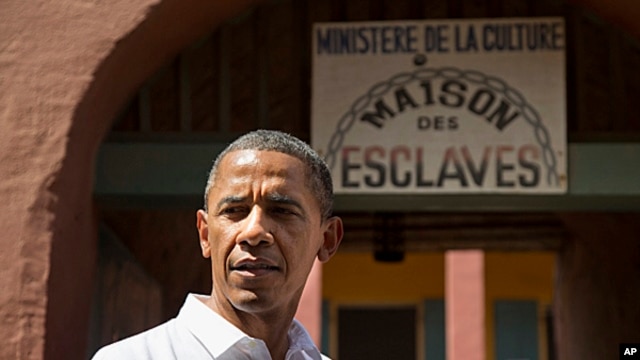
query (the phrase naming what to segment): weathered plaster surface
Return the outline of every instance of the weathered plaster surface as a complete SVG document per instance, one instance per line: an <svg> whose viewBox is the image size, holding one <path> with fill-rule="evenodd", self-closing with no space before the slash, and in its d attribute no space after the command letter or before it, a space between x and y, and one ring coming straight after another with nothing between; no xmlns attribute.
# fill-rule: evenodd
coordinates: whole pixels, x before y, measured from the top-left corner
<svg viewBox="0 0 640 360"><path fill-rule="evenodd" d="M226 18L247 7L251 1L223 2L160 0L107 1L42 0L38 1L4 0L0 13L0 166L0 230L0 359L83 359L90 301L92 273L95 263L95 236L91 199L93 156L114 115L142 81L182 48Z"/></svg>
<svg viewBox="0 0 640 360"><path fill-rule="evenodd" d="M71 1L4 1L0 15L0 123L1 180L0 185L1 230L0 275L0 358L37 359L44 356L48 299L47 286L51 271L52 245L56 242L84 243L84 254L72 254L88 258L79 269L79 279L83 286L89 286L93 259L90 207L91 175L87 171L91 162L83 162L84 168L76 168L78 177L68 177L69 183L59 183L57 192L51 189L61 174L74 111L92 80L94 71L115 46L116 41L140 23L154 2L137 1L134 6L125 1L103 3ZM80 306L76 315L64 314L69 320L66 325L82 325L87 303L70 295L69 303Z"/></svg>

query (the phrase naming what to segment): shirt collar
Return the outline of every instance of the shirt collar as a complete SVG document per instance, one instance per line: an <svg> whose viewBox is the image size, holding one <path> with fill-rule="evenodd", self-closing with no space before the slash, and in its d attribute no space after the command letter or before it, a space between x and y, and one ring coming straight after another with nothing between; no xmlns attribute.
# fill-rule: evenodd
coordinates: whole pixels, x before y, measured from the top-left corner
<svg viewBox="0 0 640 360"><path fill-rule="evenodd" d="M189 294L186 299L177 317L177 321L183 324L207 349L215 359L242 340L250 337L207 306L201 299L205 299L208 297L203 295ZM298 321L294 319L288 332L289 346L288 354L299 352L303 352L312 356L312 358L318 359L322 356L305 329Z"/></svg>
<svg viewBox="0 0 640 360"><path fill-rule="evenodd" d="M314 350L319 353L317 349L315 344L306 330L298 321L294 319L288 332L289 346L289 351L305 350L306 351Z"/></svg>
<svg viewBox="0 0 640 360"><path fill-rule="evenodd" d="M248 336L206 305L199 299L206 299L206 296L201 295L189 294L186 299L177 317L177 321L183 324L207 349L212 355L216 358L240 341Z"/></svg>

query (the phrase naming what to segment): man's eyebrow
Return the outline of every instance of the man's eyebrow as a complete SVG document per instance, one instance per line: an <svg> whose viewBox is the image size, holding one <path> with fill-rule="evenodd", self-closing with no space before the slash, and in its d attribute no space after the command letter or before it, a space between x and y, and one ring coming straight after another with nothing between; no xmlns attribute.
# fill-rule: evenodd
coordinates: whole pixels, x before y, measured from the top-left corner
<svg viewBox="0 0 640 360"><path fill-rule="evenodd" d="M246 199L246 197L239 196L235 195L231 195L223 198L216 204L216 209L218 209L224 205L227 204L235 204L244 202Z"/></svg>
<svg viewBox="0 0 640 360"><path fill-rule="evenodd" d="M304 210L303 206L296 200L289 196L277 193L271 193L266 196L266 199L271 202L285 204L294 206L300 209L300 210Z"/></svg>

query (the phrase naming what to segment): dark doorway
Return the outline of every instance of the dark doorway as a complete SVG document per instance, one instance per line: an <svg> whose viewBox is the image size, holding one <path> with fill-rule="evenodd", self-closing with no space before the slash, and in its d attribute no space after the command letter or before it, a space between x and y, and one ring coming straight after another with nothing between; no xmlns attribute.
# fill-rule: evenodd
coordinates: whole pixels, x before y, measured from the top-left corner
<svg viewBox="0 0 640 360"><path fill-rule="evenodd" d="M383 360L391 359L400 360L416 360L416 306L395 306L393 307L346 307L338 309L338 352L340 360L378 359Z"/></svg>

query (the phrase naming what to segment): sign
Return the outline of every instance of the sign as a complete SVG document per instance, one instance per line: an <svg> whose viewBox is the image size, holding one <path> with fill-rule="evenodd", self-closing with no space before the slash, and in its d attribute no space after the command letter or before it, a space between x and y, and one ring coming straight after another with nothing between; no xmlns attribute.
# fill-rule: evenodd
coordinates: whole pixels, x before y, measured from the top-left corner
<svg viewBox="0 0 640 360"><path fill-rule="evenodd" d="M565 30L563 18L503 18L493 19L383 22L316 23L313 30L312 144L325 158L332 171L336 193L529 193L538 194L565 193L567 188L566 160Z"/></svg>

